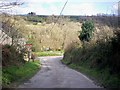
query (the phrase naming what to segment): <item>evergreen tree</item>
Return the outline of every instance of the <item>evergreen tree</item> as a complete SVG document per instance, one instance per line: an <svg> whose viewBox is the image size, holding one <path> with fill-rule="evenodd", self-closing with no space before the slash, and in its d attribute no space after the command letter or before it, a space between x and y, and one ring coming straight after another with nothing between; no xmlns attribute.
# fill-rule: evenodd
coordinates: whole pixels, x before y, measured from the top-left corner
<svg viewBox="0 0 120 90"><path fill-rule="evenodd" d="M87 42L91 39L92 35L92 33L94 30L94 25L92 21L87 21L83 22L81 29L82 27L82 31L80 32L79 39L82 41L87 41Z"/></svg>

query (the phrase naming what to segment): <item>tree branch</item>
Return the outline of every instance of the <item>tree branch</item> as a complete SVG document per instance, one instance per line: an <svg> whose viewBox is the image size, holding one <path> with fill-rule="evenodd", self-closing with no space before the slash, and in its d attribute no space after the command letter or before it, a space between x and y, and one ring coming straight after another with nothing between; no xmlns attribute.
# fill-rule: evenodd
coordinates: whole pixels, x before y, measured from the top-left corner
<svg viewBox="0 0 120 90"><path fill-rule="evenodd" d="M21 2L23 3L17 2L10 2L8 3L0 3L0 9L9 9L15 6L19 6L25 3Z"/></svg>

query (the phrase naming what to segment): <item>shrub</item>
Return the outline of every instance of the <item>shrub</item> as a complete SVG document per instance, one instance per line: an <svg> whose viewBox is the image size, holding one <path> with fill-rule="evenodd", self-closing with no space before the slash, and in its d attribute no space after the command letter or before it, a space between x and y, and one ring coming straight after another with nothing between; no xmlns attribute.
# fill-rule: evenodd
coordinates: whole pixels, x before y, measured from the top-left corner
<svg viewBox="0 0 120 90"><path fill-rule="evenodd" d="M22 53L20 53L17 51L15 46L5 45L3 45L2 48L2 66L16 65L22 64L24 60L23 58L24 54Z"/></svg>
<svg viewBox="0 0 120 90"><path fill-rule="evenodd" d="M82 41L89 41L90 40L92 36L92 32L94 31L94 26L92 21L87 21L83 22L81 29L82 27L82 31L80 32L79 39Z"/></svg>

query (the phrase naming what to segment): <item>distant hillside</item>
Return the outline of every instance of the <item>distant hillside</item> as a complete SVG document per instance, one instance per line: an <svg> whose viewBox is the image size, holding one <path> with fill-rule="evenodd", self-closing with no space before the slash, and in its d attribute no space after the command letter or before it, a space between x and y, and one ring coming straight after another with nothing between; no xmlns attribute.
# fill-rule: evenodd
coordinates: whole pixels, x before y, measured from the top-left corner
<svg viewBox="0 0 120 90"><path fill-rule="evenodd" d="M113 27L117 26L116 27L120 26L120 21L119 16L109 15L105 15L91 16L79 16L75 15L77 16L69 15L65 15L61 16L55 15L39 15L31 16L25 15L21 15L25 20L33 22L38 22L42 23L43 22L47 22L48 20L48 18L61 18L59 17L65 18L69 18L71 21L80 22L87 20L92 20L96 23L100 23L104 25L105 24L107 24L109 26L115 26Z"/></svg>

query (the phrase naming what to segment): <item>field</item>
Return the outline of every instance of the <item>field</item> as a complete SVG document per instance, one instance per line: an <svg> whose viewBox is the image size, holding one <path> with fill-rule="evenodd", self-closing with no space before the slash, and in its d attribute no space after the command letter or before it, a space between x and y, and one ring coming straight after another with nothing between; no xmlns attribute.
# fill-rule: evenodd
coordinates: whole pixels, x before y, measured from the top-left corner
<svg viewBox="0 0 120 90"><path fill-rule="evenodd" d="M63 51L45 51L41 52L35 52L35 54L37 57L46 56L59 56L63 55Z"/></svg>

